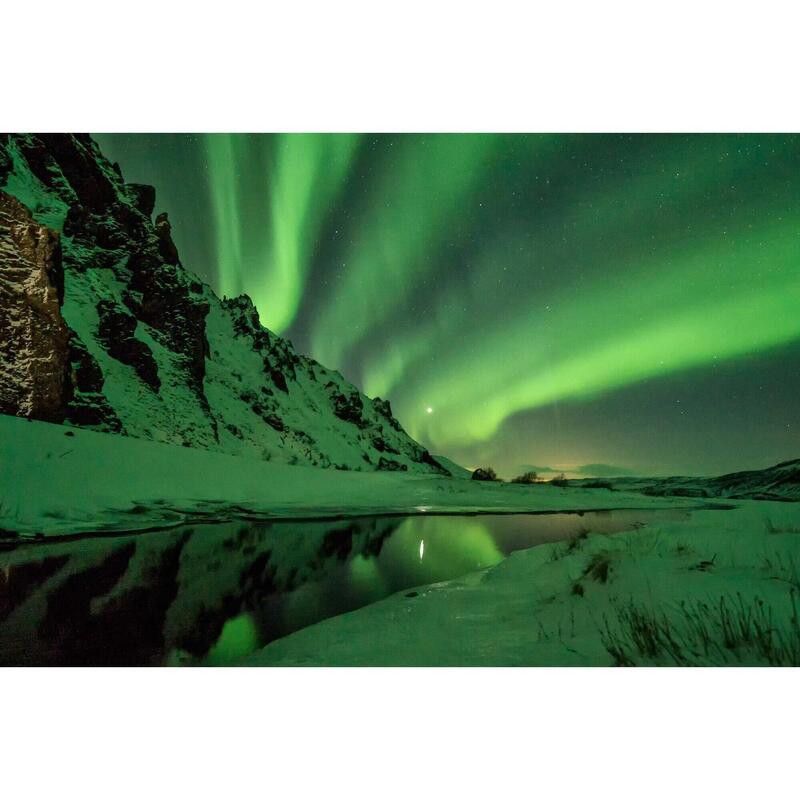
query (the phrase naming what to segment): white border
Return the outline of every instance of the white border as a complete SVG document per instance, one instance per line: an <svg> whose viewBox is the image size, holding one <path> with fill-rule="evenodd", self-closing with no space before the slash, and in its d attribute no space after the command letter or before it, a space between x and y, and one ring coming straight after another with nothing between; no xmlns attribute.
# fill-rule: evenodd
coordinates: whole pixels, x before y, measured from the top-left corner
<svg viewBox="0 0 800 800"><path fill-rule="evenodd" d="M262 669L42 670L6 669L0 745L3 756L3 793L10 798L226 798L250 797L447 798L722 798L785 797L796 782L797 671L789 669L593 669Z"/></svg>
<svg viewBox="0 0 800 800"><path fill-rule="evenodd" d="M249 0L191 4L169 0L138 0L114 5L96 0L39 0L35 3L5 3L2 24L2 96L0 129L127 131L415 130L496 131L768 131L797 129L795 9L783 0L712 2L708 0L627 0L542 2L409 0L397 4L349 0L258 4Z"/></svg>
<svg viewBox="0 0 800 800"><path fill-rule="evenodd" d="M795 11L784 2L565 2L546 4L506 2L298 2L277 5L229 0L224 3L40 1L28 4L10 1L3 8L0 77L0 130L191 131L235 130L770 131L798 129ZM683 798L784 796L795 783L796 670L230 670L5 670L0 735L3 795L14 798L273 797L406 797Z"/></svg>

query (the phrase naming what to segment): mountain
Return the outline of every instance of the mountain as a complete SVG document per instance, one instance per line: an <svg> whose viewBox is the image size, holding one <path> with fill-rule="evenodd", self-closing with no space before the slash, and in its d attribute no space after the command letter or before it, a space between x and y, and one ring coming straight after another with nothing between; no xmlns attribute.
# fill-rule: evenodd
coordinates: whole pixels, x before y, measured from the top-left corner
<svg viewBox="0 0 800 800"><path fill-rule="evenodd" d="M800 459L793 459L766 469L736 472L709 478L695 477L639 478L615 478L602 482L606 487L622 491L634 491L653 496L673 496L790 501L800 501ZM570 480L570 486L590 488L598 482L592 479Z"/></svg>
<svg viewBox="0 0 800 800"><path fill-rule="evenodd" d="M407 434L393 415L388 401L367 398L339 374L294 351L291 344L261 325L258 313L247 295L222 299L181 264L165 211L154 216L157 196L153 187L125 182L119 166L108 161L88 134L1 134L0 139L0 412L146 439L283 462L357 470L389 470L449 474L448 470Z"/></svg>

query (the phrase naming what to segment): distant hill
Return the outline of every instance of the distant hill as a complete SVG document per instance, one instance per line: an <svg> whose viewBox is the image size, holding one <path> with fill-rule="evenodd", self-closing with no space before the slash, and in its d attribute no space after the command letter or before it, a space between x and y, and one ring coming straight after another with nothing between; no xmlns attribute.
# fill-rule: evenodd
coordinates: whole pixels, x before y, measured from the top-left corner
<svg viewBox="0 0 800 800"><path fill-rule="evenodd" d="M635 491L654 496L718 497L736 499L752 499L790 501L800 501L800 459L793 459L763 470L740 471L710 478L675 477L661 478L613 478L602 481L613 489L623 491ZM586 487L597 483L597 479L570 480L569 486Z"/></svg>
<svg viewBox="0 0 800 800"><path fill-rule="evenodd" d="M527 465L520 465L517 469L519 473L531 471L540 475L551 474L576 474L588 477L617 477L630 476L636 474L628 468L605 464L587 464L573 467L558 467Z"/></svg>

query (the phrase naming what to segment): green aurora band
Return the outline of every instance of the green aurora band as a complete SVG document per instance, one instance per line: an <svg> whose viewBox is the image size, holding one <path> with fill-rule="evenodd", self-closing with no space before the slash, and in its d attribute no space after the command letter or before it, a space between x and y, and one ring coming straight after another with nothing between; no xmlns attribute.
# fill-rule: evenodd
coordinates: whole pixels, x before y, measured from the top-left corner
<svg viewBox="0 0 800 800"><path fill-rule="evenodd" d="M479 257L448 304L439 304L424 322L363 366L366 393L391 396L410 433L441 449L489 439L510 415L560 401L584 399L642 380L765 350L800 338L800 212L794 185L770 207L759 209L758 228L750 221L734 232L722 229L713 240L703 226L700 236L691 237L691 224L674 239L667 257L640 252L631 257L619 246L637 223L671 203L678 206L709 191L716 184L744 178L735 160L711 161L689 151L677 153L667 169L595 197L564 217L556 234L541 233L537 249L544 253L557 252L562 229L580 229L582 241L613 240L613 252L594 251L600 265L617 258L613 271L600 270L603 277L560 288L542 297L530 280L537 264L515 256L516 246L496 245ZM505 309L501 327L493 318L498 304ZM476 377L484 391L476 398ZM691 177L680 181L681 169Z"/></svg>
<svg viewBox="0 0 800 800"><path fill-rule="evenodd" d="M433 416L420 406L404 416L412 434L444 447L488 439L511 414L561 400L585 398L637 381L772 347L800 337L800 217L763 236L771 241L769 255L764 255L758 233L755 241L721 242L703 252L687 254L681 263L668 265L654 263L629 274L627 280L611 288L602 282L571 293L568 298L554 298L553 304L524 311L499 332L459 339L459 348L446 351L443 360L449 367L445 374L435 365L416 373L414 391L438 412ZM478 403L469 385L493 363L486 397Z"/></svg>
<svg viewBox="0 0 800 800"><path fill-rule="evenodd" d="M222 294L249 293L268 327L290 337L298 348L357 382L368 395L387 397L406 430L435 451L463 458L515 449L524 461L565 456L606 461L605 450L582 451L581 442L550 438L552 455L540 454L530 429L516 424L521 415L570 403L589 410L601 397L682 374L713 375L720 364L800 343L800 138L794 135L692 136L495 135L204 134L185 144L169 139L173 153L185 147L187 166L202 156L202 177L214 233L208 240L193 242L180 219L181 196L174 193L176 167L163 161L167 200L183 259ZM783 428L771 428L773 439L795 419L794 404L778 398ZM717 411L710 398L702 413L713 417ZM691 422L699 434L705 426L699 417ZM546 439L543 417L534 429ZM116 147L108 135L100 144Z"/></svg>
<svg viewBox="0 0 800 800"><path fill-rule="evenodd" d="M272 138L271 158L265 160L263 144L260 136L236 134L206 134L205 138L212 200L216 230L218 284L223 295L231 295L246 291L257 306L267 311L265 317L271 329L279 333L285 331L297 313L319 229L347 174L358 144L358 136L349 134L280 134ZM261 224L250 224L247 247L242 244L243 208L261 210ZM243 165L255 168L255 176L263 175L263 183L243 180Z"/></svg>
<svg viewBox="0 0 800 800"><path fill-rule="evenodd" d="M313 328L312 341L315 355L323 364L340 365L346 352L357 342L370 335L375 327L386 319L398 305L422 285L436 264L430 256L444 241L452 228L460 224L460 214L481 181L498 143L497 137L482 135L444 135L440 136L410 136L399 139L397 156L388 163L372 184L364 206L357 215L365 221L362 232L352 241L343 259L344 268L328 303L322 308Z"/></svg>

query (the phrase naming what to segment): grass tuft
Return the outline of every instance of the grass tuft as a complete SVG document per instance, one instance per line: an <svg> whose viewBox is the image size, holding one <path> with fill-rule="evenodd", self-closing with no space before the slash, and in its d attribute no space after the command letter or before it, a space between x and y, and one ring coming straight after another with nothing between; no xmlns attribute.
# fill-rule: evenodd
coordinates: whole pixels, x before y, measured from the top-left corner
<svg viewBox="0 0 800 800"><path fill-rule="evenodd" d="M609 555L605 553L597 553L592 558L584 571L584 576L589 577L599 582L604 584L608 582L611 571L611 563Z"/></svg>
<svg viewBox="0 0 800 800"><path fill-rule="evenodd" d="M683 602L669 613L638 605L632 600L615 608L613 620L604 614L601 638L604 646L619 667L652 664L673 664L679 666L718 666L740 664L771 666L800 666L800 625L797 606L797 590L793 587L789 594L790 613L778 613L759 597L745 598L738 592L735 596L722 596L713 604L700 601Z"/></svg>
<svg viewBox="0 0 800 800"><path fill-rule="evenodd" d="M789 533L796 534L800 533L800 526L787 525L781 526L776 526L770 517L765 520L765 527L767 532L771 534L778 534Z"/></svg>

